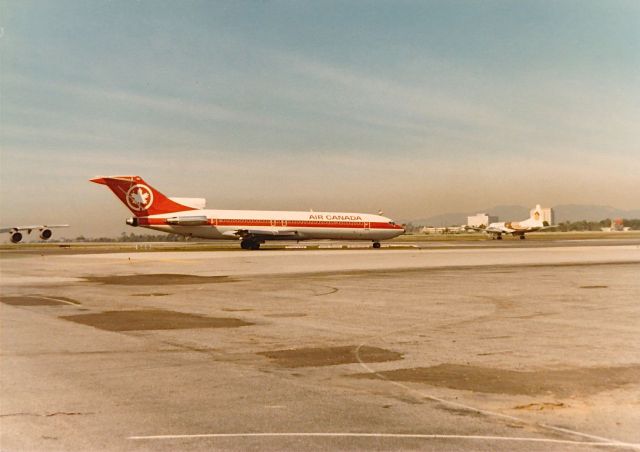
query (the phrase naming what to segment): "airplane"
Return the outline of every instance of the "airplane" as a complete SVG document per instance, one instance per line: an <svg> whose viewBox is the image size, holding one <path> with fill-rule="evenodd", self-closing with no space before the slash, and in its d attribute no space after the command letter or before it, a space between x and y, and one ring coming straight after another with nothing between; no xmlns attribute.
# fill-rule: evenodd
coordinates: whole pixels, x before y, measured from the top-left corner
<svg viewBox="0 0 640 452"><path fill-rule="evenodd" d="M70 226L65 224L63 225L39 225L19 226L7 228L1 228L0 233L10 233L10 241L13 243L19 243L23 238L23 234L19 231L26 231L29 235L33 230L37 230L40 232L39 237L40 239L45 241L50 239L52 237L53 233L52 229L57 228L62 228Z"/></svg>
<svg viewBox="0 0 640 452"><path fill-rule="evenodd" d="M373 248L380 248L380 241L398 236L405 232L405 228L385 216L361 213L286 211L222 210L205 209L206 200L202 198L185 198L167 197L147 183L140 176L130 175L128 176L100 176L89 180L95 183L105 185L127 206L134 216L127 219L126 224L135 227L139 226L168 233L180 234L188 238L223 239L240 240L241 249L256 250L268 240L290 240L329 239L364 240L373 241Z"/></svg>
<svg viewBox="0 0 640 452"><path fill-rule="evenodd" d="M492 239L502 240L502 234L510 234L514 236L517 236L521 239L525 239L525 233L538 231L546 229L554 228L557 226L552 226L546 221L541 220L542 216L542 209L540 205L537 204L530 218L517 222L495 222L490 224L485 228L466 226L464 229L480 231L490 235Z"/></svg>

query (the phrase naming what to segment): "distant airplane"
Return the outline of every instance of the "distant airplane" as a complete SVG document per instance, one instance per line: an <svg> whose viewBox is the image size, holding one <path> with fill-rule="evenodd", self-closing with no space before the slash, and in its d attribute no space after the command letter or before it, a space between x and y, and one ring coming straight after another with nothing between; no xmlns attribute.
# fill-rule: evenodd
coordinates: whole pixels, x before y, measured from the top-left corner
<svg viewBox="0 0 640 452"><path fill-rule="evenodd" d="M541 220L542 216L542 209L540 205L537 205L530 218L517 222L497 222L489 224L486 228L475 227L471 226L466 226L467 230L471 229L472 230L481 231L492 236L492 239L502 240L502 234L512 234L513 236L517 236L521 239L525 239L525 233L540 231L540 230L553 228L556 226L552 226L546 221Z"/></svg>
<svg viewBox="0 0 640 452"><path fill-rule="evenodd" d="M191 237L211 239L231 239L240 240L241 248L258 250L261 244L268 240L292 240L299 241L311 239L340 239L373 241L373 248L380 248L380 241L398 236L404 233L405 229L390 219L380 215L353 213L286 211L214 210L205 209L206 199L198 198L183 198L167 197L148 184L140 176L109 176L90 179L94 183L106 185L130 210L135 216L126 220L126 224Z"/></svg>
<svg viewBox="0 0 640 452"><path fill-rule="evenodd" d="M19 226L7 228L1 228L0 233L10 233L10 239L12 243L19 243L23 238L23 234L19 231L27 231L28 235L34 230L40 231L39 238L46 241L52 237L53 233L52 228L62 228L70 226L65 224L66 225L39 225Z"/></svg>

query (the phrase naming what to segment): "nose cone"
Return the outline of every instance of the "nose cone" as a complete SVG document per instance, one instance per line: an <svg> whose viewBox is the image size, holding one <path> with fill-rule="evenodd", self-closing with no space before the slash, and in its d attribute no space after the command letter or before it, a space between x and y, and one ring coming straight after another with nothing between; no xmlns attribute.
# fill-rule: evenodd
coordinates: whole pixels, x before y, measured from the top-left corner
<svg viewBox="0 0 640 452"><path fill-rule="evenodd" d="M106 182L104 178L102 177L95 177L97 178L90 179L90 181L95 183L100 184L106 185Z"/></svg>

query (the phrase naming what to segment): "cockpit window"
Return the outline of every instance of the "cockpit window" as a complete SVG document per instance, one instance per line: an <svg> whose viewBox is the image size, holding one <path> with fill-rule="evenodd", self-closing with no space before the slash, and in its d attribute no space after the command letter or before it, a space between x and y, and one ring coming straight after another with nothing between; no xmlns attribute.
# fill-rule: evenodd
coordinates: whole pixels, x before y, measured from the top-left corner
<svg viewBox="0 0 640 452"><path fill-rule="evenodd" d="M393 221L390 221L389 223L390 225L394 225L397 224Z"/></svg>

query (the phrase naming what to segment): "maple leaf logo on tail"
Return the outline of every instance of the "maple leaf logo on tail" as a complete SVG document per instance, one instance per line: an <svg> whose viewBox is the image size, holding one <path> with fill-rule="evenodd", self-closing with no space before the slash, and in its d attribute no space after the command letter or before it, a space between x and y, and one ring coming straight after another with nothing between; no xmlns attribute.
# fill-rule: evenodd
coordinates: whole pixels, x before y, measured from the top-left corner
<svg viewBox="0 0 640 452"><path fill-rule="evenodd" d="M137 184L130 187L126 194L126 201L128 205L131 209L135 211L139 211L148 210L153 203L153 193L151 189L145 185L141 184Z"/></svg>
<svg viewBox="0 0 640 452"><path fill-rule="evenodd" d="M127 176L101 176L90 179L93 182L102 185L106 185L127 208L136 216L145 216L187 211L194 210L198 210L194 207L184 205L167 197L147 183L139 176L125 175Z"/></svg>

